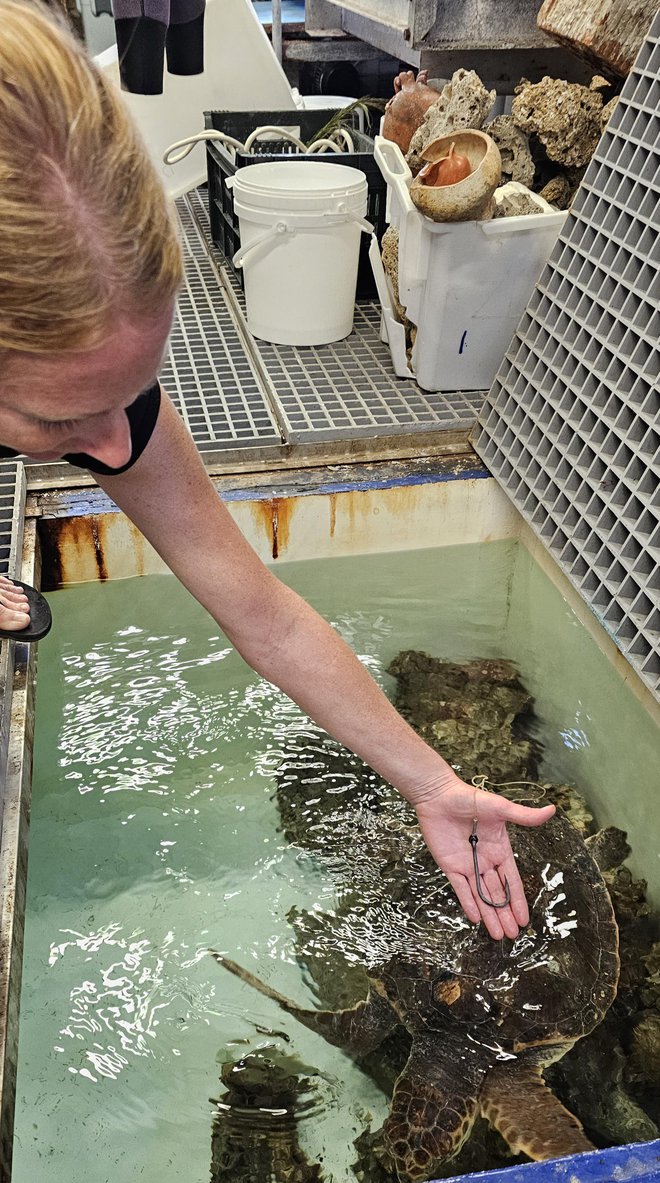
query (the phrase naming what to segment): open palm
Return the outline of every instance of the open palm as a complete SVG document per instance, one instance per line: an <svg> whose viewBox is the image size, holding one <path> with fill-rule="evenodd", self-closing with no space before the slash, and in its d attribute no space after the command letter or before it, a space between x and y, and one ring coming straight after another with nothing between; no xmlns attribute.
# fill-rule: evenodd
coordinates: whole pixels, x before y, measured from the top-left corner
<svg viewBox="0 0 660 1183"><path fill-rule="evenodd" d="M507 823L529 826L540 826L556 812L553 805L536 808L516 804L496 794L472 787L457 779L450 786L436 794L431 794L415 807L424 839L432 855L447 877L468 919L476 923L482 920L489 934L495 939L517 936L519 929L529 923L529 912L522 883L506 829ZM472 847L469 842L473 819L477 817L478 857L482 894L497 904L506 899L505 884L509 887L510 901L506 907L494 908L482 900L477 889Z"/></svg>

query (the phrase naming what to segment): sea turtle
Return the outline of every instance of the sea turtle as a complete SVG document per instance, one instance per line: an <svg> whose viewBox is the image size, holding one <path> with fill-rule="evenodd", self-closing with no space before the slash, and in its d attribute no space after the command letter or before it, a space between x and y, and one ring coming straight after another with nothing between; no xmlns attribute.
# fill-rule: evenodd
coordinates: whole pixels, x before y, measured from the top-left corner
<svg viewBox="0 0 660 1183"><path fill-rule="evenodd" d="M600 1022L615 996L618 976L617 930L610 899L600 870L574 827L560 814L538 829L514 829L511 838L531 910L530 926L513 941L494 942L482 928L467 923L445 879L432 862L418 832L384 815L354 815L352 839L345 830L352 866L372 865L381 900L365 910L363 901L350 902L342 914L339 939L330 923L328 940L363 937L363 952L369 983L368 997L353 1007L336 1011L313 1011L297 1005L235 963L215 953L218 962L269 997L300 1022L358 1058L377 1047L399 1024L413 1038L409 1058L397 1080L383 1134L384 1153L391 1169L403 1180L424 1180L460 1150L479 1111L500 1132L513 1151L541 1160L593 1148L580 1124L543 1082L542 1068L561 1057Z"/></svg>

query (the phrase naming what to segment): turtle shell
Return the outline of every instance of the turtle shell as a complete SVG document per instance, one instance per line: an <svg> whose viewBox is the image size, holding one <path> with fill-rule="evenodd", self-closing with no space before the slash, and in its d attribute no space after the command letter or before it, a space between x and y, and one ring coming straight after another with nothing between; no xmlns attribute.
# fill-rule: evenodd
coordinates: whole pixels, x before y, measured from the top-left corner
<svg viewBox="0 0 660 1183"><path fill-rule="evenodd" d="M403 951L379 965L371 965L370 976L379 981L405 1026L412 1032L438 1030L453 1021L474 1029L474 1038L500 1048L504 1054L517 1054L525 1049L571 1044L598 1025L615 997L619 971L618 934L612 906L603 877L582 838L564 816L558 814L541 828L512 829L511 838L530 908L530 925L513 941L494 942L482 927L467 925L448 885L439 882L428 903L437 927L419 943L408 945L423 955L412 958ZM414 889L407 900L398 892L410 937L422 920ZM439 881L442 874L429 867L429 874Z"/></svg>
<svg viewBox="0 0 660 1183"><path fill-rule="evenodd" d="M540 828L511 827L510 836L530 908L530 925L514 940L493 941L481 924L477 928L467 921L444 875L434 864L417 830L385 815L366 813L352 819L352 840L344 832L342 843L352 853L346 860L347 879L352 876L351 889L335 916L327 919L325 934L314 931L314 953L346 951L349 940L352 955L366 964L371 983L389 1002L412 1035L442 1031L452 1022L470 1029L473 1039L494 1051L496 1058L517 1055L529 1048L552 1048L547 1058L554 1059L601 1021L615 996L619 970L617 925L604 879L583 838L560 811ZM336 840L340 818L328 818Z"/></svg>

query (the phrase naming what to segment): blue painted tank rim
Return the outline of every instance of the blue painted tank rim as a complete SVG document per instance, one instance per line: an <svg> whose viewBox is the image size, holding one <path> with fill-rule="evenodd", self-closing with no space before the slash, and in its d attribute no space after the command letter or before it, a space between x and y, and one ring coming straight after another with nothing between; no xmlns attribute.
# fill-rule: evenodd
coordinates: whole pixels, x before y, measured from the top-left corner
<svg viewBox="0 0 660 1183"><path fill-rule="evenodd" d="M329 480L316 484L300 485L290 490L280 489L276 490L255 487L251 489L230 489L223 492L223 499L227 501L255 500L266 499L274 495L279 496L293 495L297 496L324 495L346 492L360 492L464 480L487 479L492 475L484 468L477 467L459 472L425 473L386 477L376 477L364 480Z"/></svg>
<svg viewBox="0 0 660 1183"><path fill-rule="evenodd" d="M660 1138L651 1142L630 1144L566 1157L544 1162L526 1164L492 1171L453 1176L443 1183L508 1183L591 1183L660 1183Z"/></svg>

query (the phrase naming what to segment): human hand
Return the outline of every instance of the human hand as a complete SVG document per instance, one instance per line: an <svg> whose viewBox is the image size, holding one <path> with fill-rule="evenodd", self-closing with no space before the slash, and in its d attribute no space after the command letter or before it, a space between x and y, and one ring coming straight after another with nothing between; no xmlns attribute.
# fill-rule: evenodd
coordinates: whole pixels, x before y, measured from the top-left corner
<svg viewBox="0 0 660 1183"><path fill-rule="evenodd" d="M536 808L519 805L491 792L487 792L466 784L457 777L447 786L429 790L415 805L422 834L430 852L447 877L468 919L475 923L482 920L491 937L500 940L504 935L513 939L530 920L522 883L506 829L506 822L526 826L540 826L556 812L553 805ZM477 891L473 854L469 840L475 816L478 821L478 857L482 893L498 904L505 900L505 880L509 887L510 901L507 907L494 908L481 900Z"/></svg>

